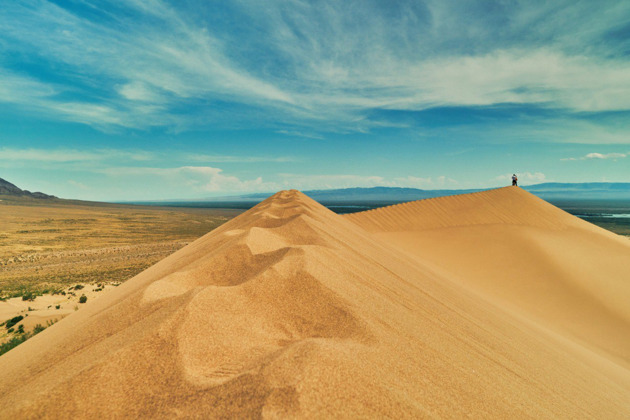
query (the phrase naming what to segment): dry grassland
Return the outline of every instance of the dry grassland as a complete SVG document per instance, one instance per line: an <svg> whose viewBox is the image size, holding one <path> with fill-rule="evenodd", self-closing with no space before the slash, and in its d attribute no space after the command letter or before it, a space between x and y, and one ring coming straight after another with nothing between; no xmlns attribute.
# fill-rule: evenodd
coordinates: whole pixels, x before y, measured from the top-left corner
<svg viewBox="0 0 630 420"><path fill-rule="evenodd" d="M61 200L38 200L0 196L0 298L38 294L60 290L79 283L118 283L128 279L238 214L243 210L175 208L117 205Z"/></svg>

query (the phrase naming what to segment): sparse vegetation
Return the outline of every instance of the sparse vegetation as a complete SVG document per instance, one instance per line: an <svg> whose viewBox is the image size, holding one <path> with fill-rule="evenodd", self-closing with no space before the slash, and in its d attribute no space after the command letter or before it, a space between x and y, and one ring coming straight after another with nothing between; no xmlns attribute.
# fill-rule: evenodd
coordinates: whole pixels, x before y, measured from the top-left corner
<svg viewBox="0 0 630 420"><path fill-rule="evenodd" d="M3 230L0 241L0 300L16 297L31 300L44 293L66 295L69 287L86 284L94 284L98 278L98 287L107 284L123 282L238 214L240 210L182 208L176 209L58 201L52 202L37 202L3 197L3 210L0 214Z"/></svg>
<svg viewBox="0 0 630 420"><path fill-rule="evenodd" d="M108 284L118 285L238 214L241 210L201 209L175 209L61 201L35 201L3 196L0 219L4 231L0 234L0 302L15 297L27 302L36 301L32 306L37 307L37 297L46 294L73 297L87 285L96 286L93 291L101 291ZM0 345L1 355L54 323L48 320L46 326L36 325L32 332L25 331L24 324L19 324L29 313L25 313L0 323L9 338ZM87 296L81 295L79 303L87 303ZM55 309L60 310L63 304L54 304ZM73 309L78 311L79 305L75 304ZM71 308L69 301L65 308Z"/></svg>
<svg viewBox="0 0 630 420"><path fill-rule="evenodd" d="M25 332L22 324L16 333L16 334L7 341L1 344L0 345L0 356L5 353L21 344L30 338L36 335L55 323L56 321L48 321L46 326L39 324L35 326L32 332Z"/></svg>
<svg viewBox="0 0 630 420"><path fill-rule="evenodd" d="M0 355L1 355L7 352L25 341L29 338L26 334L23 335L15 336L11 338L11 339L4 343L0 344Z"/></svg>
<svg viewBox="0 0 630 420"><path fill-rule="evenodd" d="M20 315L6 321L5 323L5 327L6 329L10 329L18 323L24 319L24 316Z"/></svg>
<svg viewBox="0 0 630 420"><path fill-rule="evenodd" d="M34 292L29 291L27 292L25 292L22 296L22 300L25 301L33 301L38 296L33 293Z"/></svg>

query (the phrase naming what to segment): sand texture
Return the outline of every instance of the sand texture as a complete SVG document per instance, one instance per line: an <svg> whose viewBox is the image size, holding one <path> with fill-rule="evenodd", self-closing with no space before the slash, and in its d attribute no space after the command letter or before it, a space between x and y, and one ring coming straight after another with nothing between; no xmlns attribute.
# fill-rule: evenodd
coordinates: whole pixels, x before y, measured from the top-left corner
<svg viewBox="0 0 630 420"><path fill-rule="evenodd" d="M515 187L474 194L419 202L348 216L338 216L296 190L280 192L187 246L0 357L0 418L198 417L441 418L626 418L630 416L629 326L628 305L630 245L626 239L598 230Z"/></svg>

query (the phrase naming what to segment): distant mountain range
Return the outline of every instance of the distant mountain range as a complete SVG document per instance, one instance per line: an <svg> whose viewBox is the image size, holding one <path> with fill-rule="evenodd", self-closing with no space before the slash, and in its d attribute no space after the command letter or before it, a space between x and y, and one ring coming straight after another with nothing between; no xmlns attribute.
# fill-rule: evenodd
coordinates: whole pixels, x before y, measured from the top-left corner
<svg viewBox="0 0 630 420"><path fill-rule="evenodd" d="M385 187L373 187L371 188L355 188L303 191L310 197L326 205L341 205L355 203L363 203L378 204L402 202L445 196L483 191L487 189L431 190L425 190L413 188ZM546 200L630 200L630 183L545 183L522 187L526 190ZM271 193L257 193L252 194L196 200L173 200L173 203L186 201L190 203L256 203L268 197Z"/></svg>
<svg viewBox="0 0 630 420"><path fill-rule="evenodd" d="M612 199L610 200L620 199L625 200L630 199L630 183L592 182L594 183L545 183L524 187L524 189L544 199L575 199Z"/></svg>
<svg viewBox="0 0 630 420"><path fill-rule="evenodd" d="M0 179L0 195L11 196L29 197L33 198L42 199L46 199L57 198L51 195L45 194L41 192L31 192L27 190L23 190L11 183L1 178Z"/></svg>
<svg viewBox="0 0 630 420"><path fill-rule="evenodd" d="M405 202L431 198L483 191L488 189L432 190L425 190L413 188L387 187L373 187L371 188L355 188L302 191L307 195L334 211L342 213L355 212ZM630 206L630 183L545 183L522 188L564 209L568 209L575 204L585 205L589 202L601 204L605 201L610 206L626 209ZM130 204L137 204L182 207L217 208L237 208L248 209L270 196L272 192L260 193L199 199L180 199L124 202Z"/></svg>
<svg viewBox="0 0 630 420"><path fill-rule="evenodd" d="M430 198L483 191L484 189L425 190L413 188L387 187L373 187L371 188L354 188L302 191L307 195L321 203L329 206L342 205L350 205L356 203L376 205L391 204ZM522 187L526 190L548 201L583 200L630 200L630 183L592 182L594 183L545 183ZM134 201L135 204L168 205L178 205L206 207L224 207L229 206L246 208L265 199L270 196L272 192L187 200L182 199L145 201ZM0 195L26 197L41 199L52 199L57 197L40 192L31 192L20 188L0 177Z"/></svg>

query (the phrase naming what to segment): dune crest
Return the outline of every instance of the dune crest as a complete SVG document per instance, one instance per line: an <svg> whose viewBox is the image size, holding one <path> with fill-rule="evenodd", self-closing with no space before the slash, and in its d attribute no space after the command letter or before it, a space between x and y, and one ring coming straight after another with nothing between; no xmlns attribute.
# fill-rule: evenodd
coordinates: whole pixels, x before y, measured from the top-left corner
<svg viewBox="0 0 630 420"><path fill-rule="evenodd" d="M345 215L347 219L355 222L365 229L373 232L394 231L414 231L463 226L496 225L516 225L537 227L545 229L560 230L575 226L585 227L590 225L520 188L505 187L497 189L459 195L439 197L402 203L396 205Z"/></svg>
<svg viewBox="0 0 630 420"><path fill-rule="evenodd" d="M0 416L21 418L87 416L135 417L197 416L206 417L465 417L622 417L630 413L630 374L625 368L587 353L574 352L575 343L543 337L536 328L465 289L420 258L380 240L348 218L335 214L296 190L280 192L179 251L0 358Z"/></svg>

